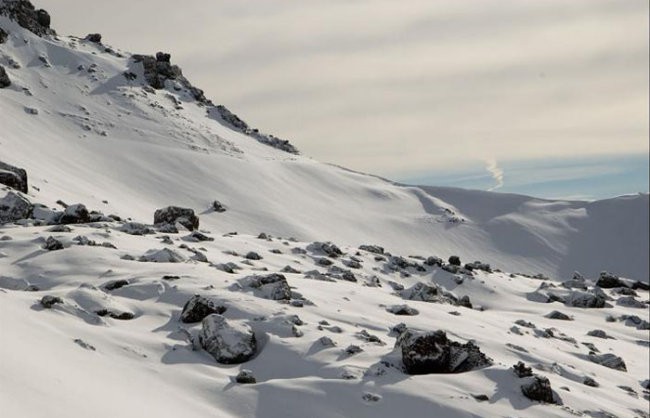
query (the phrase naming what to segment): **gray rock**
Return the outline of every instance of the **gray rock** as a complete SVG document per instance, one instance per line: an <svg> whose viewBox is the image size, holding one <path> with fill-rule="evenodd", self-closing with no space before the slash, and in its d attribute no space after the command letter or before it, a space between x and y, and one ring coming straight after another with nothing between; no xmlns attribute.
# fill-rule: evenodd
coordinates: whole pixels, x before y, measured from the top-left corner
<svg viewBox="0 0 650 418"><path fill-rule="evenodd" d="M623 371L627 371L626 364L622 358L611 353L606 353L604 354L593 354L589 355L589 360L597 364L613 369Z"/></svg>
<svg viewBox="0 0 650 418"><path fill-rule="evenodd" d="M614 338L610 336L605 332L605 331L597 329L596 329L588 332L587 333L588 336L605 339Z"/></svg>
<svg viewBox="0 0 650 418"><path fill-rule="evenodd" d="M214 314L223 314L227 309L224 305L208 297L199 295L195 295L186 302L182 310L180 318L183 323L194 323L199 322L209 315Z"/></svg>
<svg viewBox="0 0 650 418"><path fill-rule="evenodd" d="M400 292L400 294L404 299L417 301L421 301L433 303L447 303L456 304L457 299L450 294L446 292L441 288L434 284L430 285L420 282L411 287Z"/></svg>
<svg viewBox="0 0 650 418"><path fill-rule="evenodd" d="M8 39L9 33L4 30L5 29L0 28L0 44L1 44L5 43L7 39Z"/></svg>
<svg viewBox="0 0 650 418"><path fill-rule="evenodd" d="M571 321L573 318L559 311L555 310L546 315L546 317L550 319L563 320Z"/></svg>
<svg viewBox="0 0 650 418"><path fill-rule="evenodd" d="M632 296L623 296L625 297L618 298L616 304L620 306L624 306L627 307L644 309L648 307L649 306L645 303L636 299Z"/></svg>
<svg viewBox="0 0 650 418"><path fill-rule="evenodd" d="M250 276L243 279L241 283L245 286L256 289L257 294L264 298L274 300L291 300L291 290L285 276L278 273L274 273L264 276Z"/></svg>
<svg viewBox="0 0 650 418"><path fill-rule="evenodd" d="M194 209L185 208L174 206L170 206L168 207L156 210L154 214L154 224L157 225L179 223L189 230L194 230L199 228L199 219L195 214Z"/></svg>
<svg viewBox="0 0 650 418"><path fill-rule="evenodd" d="M85 38L85 40L95 43L101 44L102 40L102 35L98 33L90 33L92 34L88 34Z"/></svg>
<svg viewBox="0 0 650 418"><path fill-rule="evenodd" d="M59 297L55 296L47 295L42 297L40 301L40 303L43 307L47 309L51 309L55 304L62 304L63 300Z"/></svg>
<svg viewBox="0 0 650 418"><path fill-rule="evenodd" d="M592 378L588 376L585 376L583 380L583 384L587 386L594 387L599 387L599 384Z"/></svg>
<svg viewBox="0 0 650 418"><path fill-rule="evenodd" d="M82 204L74 204L68 206L59 220L59 224L77 224L86 223L90 222L90 216L89 212L86 207Z"/></svg>
<svg viewBox="0 0 650 418"><path fill-rule="evenodd" d="M391 313L395 315L406 316L414 316L419 314L419 311L417 309L409 307L408 305L395 305L388 307L386 310Z"/></svg>
<svg viewBox="0 0 650 418"><path fill-rule="evenodd" d="M34 206L25 197L13 192L8 192L0 201L0 224L31 218L34 208Z"/></svg>
<svg viewBox="0 0 650 418"><path fill-rule="evenodd" d="M376 245L360 245L359 248L361 250L376 254L384 254L384 248Z"/></svg>
<svg viewBox="0 0 650 418"><path fill-rule="evenodd" d="M216 314L212 314L203 319L202 324L202 329L199 335L199 341L204 350L211 354L218 363L225 364L237 364L245 362L249 360L256 354L257 348L257 341L254 333L248 325L241 323L229 323L223 316Z"/></svg>
<svg viewBox="0 0 650 418"><path fill-rule="evenodd" d="M243 257L249 260L262 260L263 258L262 256L257 253L253 251L250 251Z"/></svg>
<svg viewBox="0 0 650 418"><path fill-rule="evenodd" d="M0 67L0 89L2 89L11 86L11 81L5 69L1 64Z"/></svg>
<svg viewBox="0 0 650 418"><path fill-rule="evenodd" d="M596 283L596 286L603 288L607 288L626 287L626 284L617 276L605 271L600 273L599 278Z"/></svg>

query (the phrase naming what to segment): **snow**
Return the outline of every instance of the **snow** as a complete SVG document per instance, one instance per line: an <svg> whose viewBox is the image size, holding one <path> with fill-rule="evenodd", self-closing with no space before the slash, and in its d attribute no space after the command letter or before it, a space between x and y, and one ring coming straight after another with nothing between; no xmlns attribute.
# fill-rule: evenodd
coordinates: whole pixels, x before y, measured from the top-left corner
<svg viewBox="0 0 650 418"><path fill-rule="evenodd" d="M6 416L171 416L270 417L512 416L547 417L604 412L622 416L642 416L648 405L640 383L648 378L648 331L627 325L624 315L648 319L648 305L641 307L607 289L612 305L598 310L542 302L535 297L542 280L515 273L542 274L557 284L580 270L591 289L601 269L635 280L648 281L648 193L594 202L544 200L523 196L447 188L407 186L274 149L207 116L207 108L172 86L153 92L143 89L143 74L124 51L106 52L102 46L73 37L39 38L0 16L0 26L11 34L0 48L0 60L14 84L0 91L0 160L27 170L30 183L29 200L60 210L59 200L122 217L126 221L71 225L70 233L28 223L0 225L0 255L0 404ZM400 321L421 332L443 330L456 342L474 341L495 365L463 374L409 376L403 372L392 329ZM228 308L223 317L255 332L259 350L253 359L241 365L221 365L190 341L198 336L202 324L183 324L179 319L182 307L195 293L216 298ZM380 245L392 254L419 265L422 260L408 256L460 256L463 263L480 260L504 271L451 274L436 265L396 270L389 257L356 249L361 244ZM200 219L200 230L214 241L184 241L187 231L163 234L152 229L154 210L171 205L193 208ZM440 287L444 295L469 296L474 308L409 299L418 315L397 317L386 308L405 303L393 286L411 289L419 283ZM543 405L526 400L511 366L521 360L549 379L563 406ZM283 272L291 289L291 300L272 300L239 284L247 278L281 272L287 265L303 273ZM601 353L623 357L627 373L591 362L585 342L594 344ZM336 243L344 254L331 260L337 272L316 263L324 255L313 241ZM240 386L233 379L243 369L251 370L258 383ZM48 252L41 247L49 235L65 244L62 250ZM135 314L130 321L95 314L99 309ZM46 310L39 302L44 295L59 296L64 302ZM72 238L80 235L116 247L80 245ZM575 320L557 321L544 316L557 308ZM518 319L534 323L537 329L510 330ZM356 283L336 278L344 269L354 272ZM380 338L385 345L359 338L363 330ZM129 284L111 291L103 286L120 279ZM606 332L612 340L586 335L595 328ZM582 384L585 375L601 383L597 389ZM218 266L233 262L240 268L229 274ZM214 199L228 207L222 214L211 209ZM38 218L53 219L50 211L38 207ZM546 328L555 328L554 338L539 337ZM364 351L351 355L344 350L354 344ZM650 297L647 291L635 290L641 303ZM261 260L245 260L251 250L263 256ZM139 78L130 82L121 73L134 71ZM360 260L360 268L349 268L352 255ZM619 386L635 388L637 397L624 392ZM486 394L490 400L480 403L472 395ZM335 346L323 346L323 337L331 338ZM142 236L127 233L149 227ZM273 238L257 239L261 231Z"/></svg>

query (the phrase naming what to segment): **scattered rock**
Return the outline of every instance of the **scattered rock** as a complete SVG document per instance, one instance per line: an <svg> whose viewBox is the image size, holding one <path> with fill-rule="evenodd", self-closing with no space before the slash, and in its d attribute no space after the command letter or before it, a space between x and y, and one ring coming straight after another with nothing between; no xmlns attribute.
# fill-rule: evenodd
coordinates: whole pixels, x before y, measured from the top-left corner
<svg viewBox="0 0 650 418"><path fill-rule="evenodd" d="M98 33L90 33L92 34L88 34L85 38L85 40L95 43L101 44L102 40L102 35Z"/></svg>
<svg viewBox="0 0 650 418"><path fill-rule="evenodd" d="M257 253L253 251L250 251L243 257L249 260L262 260L263 258L262 256Z"/></svg>
<svg viewBox="0 0 650 418"><path fill-rule="evenodd" d="M537 375L527 378L529 381L521 386L522 393L528 398L532 400L544 403L556 403L549 379L542 376Z"/></svg>
<svg viewBox="0 0 650 418"><path fill-rule="evenodd" d="M276 300L291 300L291 290L285 276L279 273L275 273L264 276L250 276L245 278L241 281L243 285L256 289L260 296L267 299Z"/></svg>
<svg viewBox="0 0 650 418"><path fill-rule="evenodd" d="M392 306L391 306L386 309L387 311L396 315L410 316L414 316L419 314L419 310L412 308L407 305L394 305Z"/></svg>
<svg viewBox="0 0 650 418"><path fill-rule="evenodd" d="M364 350L360 347L356 345L350 345L345 349L345 353L349 355L354 355L363 352Z"/></svg>
<svg viewBox="0 0 650 418"><path fill-rule="evenodd" d="M26 219L30 218L35 207L25 197L13 192L8 192L0 201L0 224Z"/></svg>
<svg viewBox="0 0 650 418"><path fill-rule="evenodd" d="M154 214L154 224L157 225L178 223L191 231L199 228L199 219L195 214L193 209L185 208L174 206L171 206L156 210Z"/></svg>
<svg viewBox="0 0 650 418"><path fill-rule="evenodd" d="M215 212L222 213L226 211L227 210L225 206L221 203L219 201L215 200L212 204L212 208Z"/></svg>
<svg viewBox="0 0 650 418"><path fill-rule="evenodd" d="M214 241L214 238L208 236L198 231L194 231L188 235L183 238L186 240L192 242L197 242Z"/></svg>
<svg viewBox="0 0 650 418"><path fill-rule="evenodd" d="M569 321L573 320L573 318L559 311L555 310L545 316L546 318L560 320L565 320Z"/></svg>
<svg viewBox="0 0 650 418"><path fill-rule="evenodd" d="M472 341L462 344L449 340L444 331L419 332L406 329L397 339L396 347L401 348L402 359L406 372L410 374L455 373L460 373L492 365L492 360L485 356Z"/></svg>
<svg viewBox="0 0 650 418"><path fill-rule="evenodd" d="M230 323L222 316L218 314L211 314L203 319L202 324L202 329L199 335L199 340L202 347L215 358L218 363L227 364L237 364L245 362L249 360L255 355L257 348L257 340L250 326L242 323Z"/></svg>
<svg viewBox="0 0 650 418"><path fill-rule="evenodd" d="M592 378L588 376L585 376L583 380L583 384L587 386L594 387L599 387L600 385Z"/></svg>
<svg viewBox="0 0 650 418"><path fill-rule="evenodd" d="M62 304L63 300L59 297L55 296L48 295L41 297L40 303L43 307L47 309L51 309L55 304Z"/></svg>
<svg viewBox="0 0 650 418"><path fill-rule="evenodd" d="M53 251L60 250L64 248L63 244L59 241L51 236L47 238L43 248L48 251Z"/></svg>
<svg viewBox="0 0 650 418"><path fill-rule="evenodd" d="M479 402L484 402L489 401L489 397L487 395L483 394L471 394L472 397Z"/></svg>
<svg viewBox="0 0 650 418"><path fill-rule="evenodd" d="M251 371L247 369L242 369L236 377L235 380L237 383L244 384L254 384L256 383L256 379Z"/></svg>
<svg viewBox="0 0 650 418"><path fill-rule="evenodd" d="M362 399L367 402L377 402L381 400L382 398L380 395L368 392L366 392L362 395Z"/></svg>
<svg viewBox="0 0 650 418"><path fill-rule="evenodd" d="M186 260L184 256L170 249L165 248L163 249L153 249L148 251L142 256L139 259L140 262L173 263L178 263L183 262Z"/></svg>
<svg viewBox="0 0 650 418"><path fill-rule="evenodd" d="M104 285L104 289L109 290L107 291L112 291L123 287L129 285L129 281L124 279L120 279L118 280L112 281Z"/></svg>
<svg viewBox="0 0 650 418"><path fill-rule="evenodd" d="M308 249L319 253L323 253L331 258L337 258L343 254L339 247L334 244L330 242L314 242L308 246Z"/></svg>
<svg viewBox="0 0 650 418"><path fill-rule="evenodd" d="M618 298L616 304L620 306L628 307L633 308L644 309L648 307L649 306L645 303L636 299L632 296L623 296L625 297Z"/></svg>
<svg viewBox="0 0 650 418"><path fill-rule="evenodd" d="M434 284L430 285L420 282L411 287L400 292L400 294L404 299L417 301L421 301L433 303L448 303L455 304L458 300L452 295L443 291L441 288Z"/></svg>
<svg viewBox="0 0 650 418"><path fill-rule="evenodd" d="M8 87L11 85L11 81L5 69L1 64L0 67L0 89Z"/></svg>
<svg viewBox="0 0 650 418"><path fill-rule="evenodd" d="M372 253L377 254L384 254L384 248L376 245L361 245L360 244L359 249Z"/></svg>
<svg viewBox="0 0 650 418"><path fill-rule="evenodd" d="M5 29L0 28L0 44L1 44L5 43L7 39L8 39L9 33L4 30Z"/></svg>
<svg viewBox="0 0 650 418"><path fill-rule="evenodd" d="M525 365L523 362L519 361L518 363L513 366L513 370L516 375L520 378L528 377L533 376L532 368Z"/></svg>
<svg viewBox="0 0 650 418"><path fill-rule="evenodd" d="M626 287L626 284L617 276L603 270L600 274L599 278L596 283L597 287L610 289L608 288Z"/></svg>
<svg viewBox="0 0 650 418"><path fill-rule="evenodd" d="M450 265L459 266L461 266L461 261L459 257L454 255L453 255L449 257L448 261Z"/></svg>
<svg viewBox="0 0 650 418"><path fill-rule="evenodd" d="M66 207L63 214L59 220L59 224L75 224L88 223L90 220L90 216L89 212L86 207L82 204L73 204Z"/></svg>
<svg viewBox="0 0 650 418"><path fill-rule="evenodd" d="M589 360L597 364L613 369L623 371L627 371L626 364L622 358L611 353L607 353L603 354L589 354Z"/></svg>
<svg viewBox="0 0 650 418"><path fill-rule="evenodd" d="M610 336L605 332L605 331L597 329L596 329L588 332L587 333L588 336L605 339L614 338Z"/></svg>
<svg viewBox="0 0 650 418"><path fill-rule="evenodd" d="M209 315L214 314L223 314L227 309L226 307L211 298L199 295L195 295L186 302L182 310L180 318L183 323L194 323L199 322Z"/></svg>

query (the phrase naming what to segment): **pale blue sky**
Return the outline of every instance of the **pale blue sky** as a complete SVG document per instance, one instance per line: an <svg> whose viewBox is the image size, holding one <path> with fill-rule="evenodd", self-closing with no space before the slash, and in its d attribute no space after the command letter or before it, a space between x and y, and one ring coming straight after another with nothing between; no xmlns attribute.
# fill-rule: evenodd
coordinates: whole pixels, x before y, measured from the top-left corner
<svg viewBox="0 0 650 418"><path fill-rule="evenodd" d="M560 159L575 171L587 170L581 161L591 158L601 161L624 161L634 155L640 167L648 160L648 0L410 0L402 3L391 0L215 0L211 1L139 0L86 1L70 0L33 0L36 5L50 10L54 27L64 34L103 33L105 43L134 52L168 51L190 79L217 103L223 103L254 127L292 141L306 156L394 179L422 178L422 172L444 181L439 173L482 173L487 168L506 173L504 187L531 194L607 195L643 185L648 168L623 175L609 174L621 187L609 186L609 180L583 184L572 179L550 182L544 178ZM513 170L518 170L537 183L513 184Z"/></svg>

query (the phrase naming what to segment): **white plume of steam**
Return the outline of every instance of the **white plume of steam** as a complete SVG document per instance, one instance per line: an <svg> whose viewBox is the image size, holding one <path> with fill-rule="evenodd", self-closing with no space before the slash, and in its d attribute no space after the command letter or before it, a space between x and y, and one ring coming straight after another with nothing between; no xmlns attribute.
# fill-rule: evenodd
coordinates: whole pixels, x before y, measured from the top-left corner
<svg viewBox="0 0 650 418"><path fill-rule="evenodd" d="M488 191L493 191L500 188L504 186L504 173L502 169L498 165L497 161L493 158L486 161L486 169L491 175L496 182L496 185L488 189Z"/></svg>

